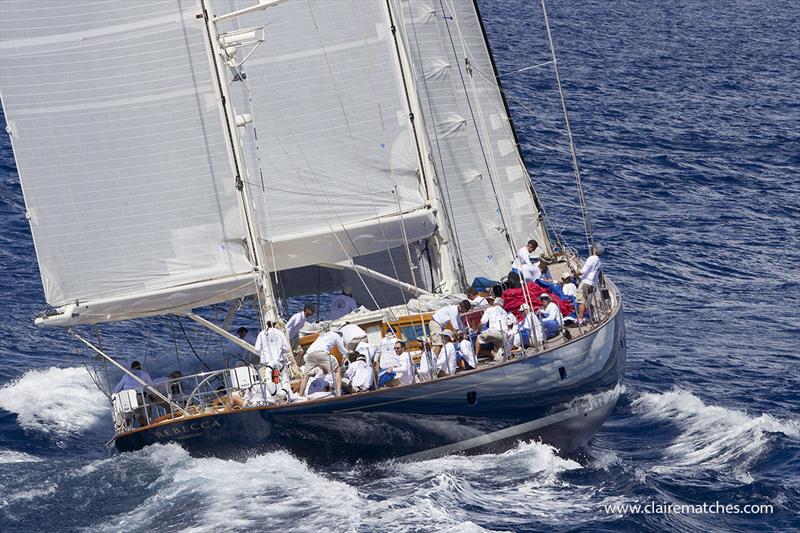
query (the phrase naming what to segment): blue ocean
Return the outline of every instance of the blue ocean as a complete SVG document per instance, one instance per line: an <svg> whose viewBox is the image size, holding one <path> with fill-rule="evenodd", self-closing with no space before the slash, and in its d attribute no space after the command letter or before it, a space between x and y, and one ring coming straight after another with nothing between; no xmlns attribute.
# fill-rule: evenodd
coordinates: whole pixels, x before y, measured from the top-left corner
<svg viewBox="0 0 800 533"><path fill-rule="evenodd" d="M103 449L112 429L109 405L83 366L96 361L63 331L36 329L32 320L45 301L9 138L0 133L0 527L0 531L210 531L215 530L378 531L788 531L800 528L800 103L800 11L791 0L616 2L550 2L550 19L596 237L606 248L605 271L622 289L629 335L625 388L608 422L584 450L568 457L539 442L526 442L500 455L454 456L410 464L345 465L315 468L284 452L273 452L238 461L193 458L176 445L158 446L109 458ZM531 0L483 0L479 3L531 176L557 230L585 255L585 242L552 66L528 68L550 60L539 4ZM185 362L194 358L175 322L148 320L103 328L102 346L126 359L146 359L148 368L170 369L177 349ZM213 357L219 341L201 335L193 347L203 357Z"/></svg>

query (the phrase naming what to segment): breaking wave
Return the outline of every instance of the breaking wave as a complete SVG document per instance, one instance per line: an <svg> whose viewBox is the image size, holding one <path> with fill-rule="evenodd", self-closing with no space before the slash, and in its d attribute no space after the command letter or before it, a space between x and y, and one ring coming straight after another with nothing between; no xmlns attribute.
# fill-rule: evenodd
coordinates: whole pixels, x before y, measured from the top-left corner
<svg viewBox="0 0 800 533"><path fill-rule="evenodd" d="M115 517L98 527L102 530L115 531L158 529L182 529L186 531L210 530L281 529L320 530L340 529L340 525L349 524L363 502L356 490L345 483L327 479L314 473L304 463L284 452L275 452L250 458L243 462L210 458L194 458L176 444L152 446L145 450L120 456L104 463L118 469L135 468L143 459L160 470L159 477L148 486L156 492L131 511Z"/></svg>
<svg viewBox="0 0 800 533"><path fill-rule="evenodd" d="M77 367L69 368L51 368L28 371L21 377L0 388L0 408L16 414L18 423L24 430L52 434L59 437L64 437L80 433L92 427L104 417L108 417L109 406L105 397L96 387L85 369Z"/></svg>
<svg viewBox="0 0 800 533"><path fill-rule="evenodd" d="M8 450L0 450L0 464L23 463L40 462L42 459L23 452Z"/></svg>
<svg viewBox="0 0 800 533"><path fill-rule="evenodd" d="M646 419L667 420L677 425L681 433L665 450L665 455L670 461L669 465L657 466L653 470L667 472L674 469L701 468L733 471L740 480L746 481L750 478L747 470L769 446L770 439L777 433L793 439L800 439L800 423L796 420L781 420L770 415L751 416L744 412L706 404L691 392L679 389L663 393L643 393L630 404L633 412Z"/></svg>
<svg viewBox="0 0 800 533"><path fill-rule="evenodd" d="M193 458L176 444L159 445L111 459L95 461L92 467L84 469L77 476L96 476L98 470L141 470L144 463L158 470L154 480L141 488L151 494L131 511L109 518L92 529L111 530L181 529L186 531L274 529L343 531L366 530L416 531L420 530L487 531L476 524L491 522L494 530L515 530L522 524L542 521L556 523L567 516L578 521L595 519L597 501L595 488L575 486L561 478L568 473L583 468L577 461L560 457L552 447L537 443L525 443L503 454L471 457L453 456L410 464L385 463L377 466L362 465L331 473L319 473L286 452L275 452L253 457L241 462L211 458Z"/></svg>

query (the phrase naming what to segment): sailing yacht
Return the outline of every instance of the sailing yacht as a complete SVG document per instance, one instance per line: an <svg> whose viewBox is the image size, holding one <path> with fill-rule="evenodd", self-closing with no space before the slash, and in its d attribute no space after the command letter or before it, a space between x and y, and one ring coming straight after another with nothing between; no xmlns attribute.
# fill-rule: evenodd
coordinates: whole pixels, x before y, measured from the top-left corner
<svg viewBox="0 0 800 533"><path fill-rule="evenodd" d="M554 276L581 270L581 258L547 224L547 218L525 166L476 3L472 0L180 0L153 3L76 0L66 8L58 0L5 0L0 25L0 90L35 246L47 306L35 324L65 329L90 351L140 384L140 388L108 393L115 418L111 448L127 452L155 443L176 442L197 455L236 456L281 448L313 461L420 459L446 454L501 451L524 439L539 439L567 452L583 447L602 425L618 399L625 362L625 333L620 292L606 276L591 295L587 322L498 357L481 357L474 368L394 387L310 399L298 389L298 373L291 360L216 369L151 385L92 340L92 330L108 323L155 317L187 317L258 357L254 347L227 330L242 304L255 306L261 319L283 328L286 298L328 291L346 282L365 309L303 331L299 344L307 348L323 331L357 323L376 347L391 335L405 341L416 365L430 357L430 318L437 309L460 301L473 280L504 280L520 247L534 239ZM573 159L589 248L593 239L574 150ZM467 336L476 334L480 310L463 317ZM212 321L204 308L228 305L226 320ZM530 286L523 285L523 301L535 308ZM332 353L343 366L348 354Z"/></svg>

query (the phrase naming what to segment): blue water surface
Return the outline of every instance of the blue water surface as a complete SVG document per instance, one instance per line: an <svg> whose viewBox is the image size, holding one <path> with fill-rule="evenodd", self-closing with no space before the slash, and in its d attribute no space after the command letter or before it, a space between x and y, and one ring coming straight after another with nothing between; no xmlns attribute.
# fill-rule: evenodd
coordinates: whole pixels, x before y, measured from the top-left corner
<svg viewBox="0 0 800 533"><path fill-rule="evenodd" d="M102 445L110 436L110 413L83 367L92 357L61 331L35 329L32 318L44 301L31 237L8 136L0 135L0 404L0 530L229 530L566 531L786 531L800 528L800 274L800 32L800 11L792 0L616 2L592 1L550 4L551 23L597 239L606 245L605 270L622 289L627 315L629 356L625 390L609 421L583 452L566 458L541 443L526 443L505 454L446 458L411 464L314 469L280 451L239 462L192 458L176 446L162 446L106 459ZM533 181L558 231L573 245L585 248L557 92L550 67L520 70L549 60L539 3L528 0L483 0L479 3ZM168 368L194 358L175 321L147 320L103 329L102 344L112 352L149 360L149 367ZM614 514L607 506L638 503L772 505L772 512L749 514L692 513ZM214 358L219 341L191 327L199 355Z"/></svg>

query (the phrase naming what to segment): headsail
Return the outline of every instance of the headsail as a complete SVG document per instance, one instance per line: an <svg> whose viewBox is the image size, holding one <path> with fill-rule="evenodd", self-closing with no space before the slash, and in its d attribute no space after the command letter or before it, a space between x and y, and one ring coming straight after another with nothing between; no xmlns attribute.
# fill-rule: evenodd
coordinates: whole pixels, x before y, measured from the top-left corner
<svg viewBox="0 0 800 533"><path fill-rule="evenodd" d="M468 279L479 275L497 279L506 274L511 266L512 248L507 241L505 231L517 248L533 237L545 248L549 247L546 232L541 224L529 176L519 153L516 140L497 80L478 12L473 0L393 0L415 72L415 79L439 182L439 188L457 235L457 243Z"/></svg>
<svg viewBox="0 0 800 533"><path fill-rule="evenodd" d="M102 321L163 312L178 308L229 299L254 291L243 241L244 229L236 198L203 31L196 2L156 2L144 8L137 3L75 1L66 8L61 1L11 1L2 4L0 55L0 88L32 228L47 302L55 307L79 302L76 321Z"/></svg>

